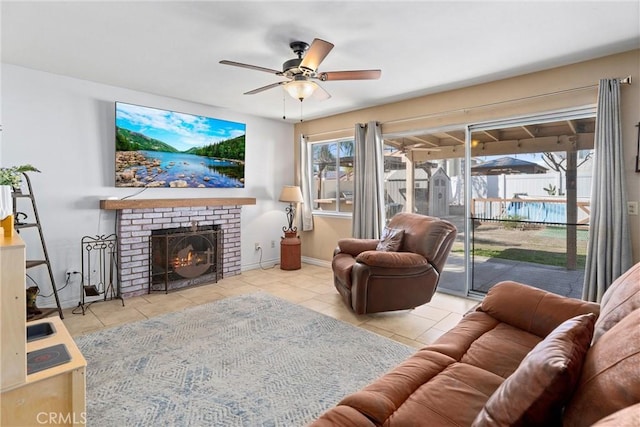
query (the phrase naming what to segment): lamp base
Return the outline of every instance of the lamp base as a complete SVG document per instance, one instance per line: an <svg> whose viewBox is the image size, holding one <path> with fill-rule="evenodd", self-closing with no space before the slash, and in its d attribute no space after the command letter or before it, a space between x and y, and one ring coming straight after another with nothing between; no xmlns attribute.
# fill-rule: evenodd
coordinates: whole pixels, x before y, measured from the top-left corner
<svg viewBox="0 0 640 427"><path fill-rule="evenodd" d="M285 235L281 240L281 256L280 265L282 270L296 270L301 268L301 242L295 231L285 231Z"/></svg>
<svg viewBox="0 0 640 427"><path fill-rule="evenodd" d="M287 232L291 232L295 233L297 231L297 227L293 227L293 222L295 214L295 209L291 203L290 203L288 207L286 209L286 214L288 222L288 227L289 228L285 227L282 228L286 235Z"/></svg>

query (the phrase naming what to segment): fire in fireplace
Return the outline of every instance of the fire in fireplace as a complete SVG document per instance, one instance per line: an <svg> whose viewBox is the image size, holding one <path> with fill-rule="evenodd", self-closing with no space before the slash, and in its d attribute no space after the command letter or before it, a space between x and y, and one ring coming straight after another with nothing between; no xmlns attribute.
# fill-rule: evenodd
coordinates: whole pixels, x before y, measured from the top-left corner
<svg viewBox="0 0 640 427"><path fill-rule="evenodd" d="M195 223L190 227L185 227L153 230L150 239L150 252L151 256L150 269L150 281L149 292L156 291L162 291L166 292L190 286L214 282L222 277L222 230L216 225L199 226Z"/></svg>

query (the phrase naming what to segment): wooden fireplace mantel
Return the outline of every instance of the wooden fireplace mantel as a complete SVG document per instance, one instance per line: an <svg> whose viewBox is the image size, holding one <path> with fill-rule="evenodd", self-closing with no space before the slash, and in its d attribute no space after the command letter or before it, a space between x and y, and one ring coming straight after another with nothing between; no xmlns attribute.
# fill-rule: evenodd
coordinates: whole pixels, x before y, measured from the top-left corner
<svg viewBox="0 0 640 427"><path fill-rule="evenodd" d="M110 199L100 200L100 208L104 210L139 209L152 208L192 207L195 206L220 206L243 205L256 205L256 198L181 198L179 199L136 199L114 200Z"/></svg>

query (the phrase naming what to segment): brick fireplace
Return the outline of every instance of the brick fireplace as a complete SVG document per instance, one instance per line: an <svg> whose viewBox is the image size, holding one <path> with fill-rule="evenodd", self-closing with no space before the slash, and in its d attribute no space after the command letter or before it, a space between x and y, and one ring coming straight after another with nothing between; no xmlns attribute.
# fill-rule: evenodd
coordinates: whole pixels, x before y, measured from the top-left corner
<svg viewBox="0 0 640 427"><path fill-rule="evenodd" d="M242 205L255 204L255 198L194 198L192 199L147 199L101 200L100 205L101 209L116 210L117 214L116 226L118 239L118 275L122 297L128 297L145 294L149 291L150 279L150 240L153 230L170 229L180 227L205 226L216 226L223 231L221 263L222 278L240 274L241 262L241 236L240 217Z"/></svg>

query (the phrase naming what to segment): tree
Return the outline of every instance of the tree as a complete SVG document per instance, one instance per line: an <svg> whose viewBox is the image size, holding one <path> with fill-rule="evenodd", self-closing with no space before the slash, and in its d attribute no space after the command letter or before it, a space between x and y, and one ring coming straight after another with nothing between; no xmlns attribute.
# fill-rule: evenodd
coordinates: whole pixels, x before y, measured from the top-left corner
<svg viewBox="0 0 640 427"><path fill-rule="evenodd" d="M313 162L318 168L318 198L322 198L322 184L324 177L325 169L329 166L335 165L336 159L334 155L331 150L331 148L333 145L335 150L335 143L330 144L326 144L316 145L313 148Z"/></svg>
<svg viewBox="0 0 640 427"><path fill-rule="evenodd" d="M561 154L553 152L543 152L542 157L543 161L553 170L559 172L564 172L566 175L566 161L567 159L565 154ZM589 152L584 158L577 166L578 168L583 164L589 160L593 155L593 151L589 151Z"/></svg>
<svg viewBox="0 0 640 427"><path fill-rule="evenodd" d="M553 170L557 172L562 172L564 177L566 178L567 170L566 166L567 162L567 157L565 153L551 152L543 152L542 157L543 161ZM576 169L577 169L586 162L593 156L593 151L589 151L585 157L583 158L581 162L577 164ZM564 195L564 193L561 185L558 195ZM549 192L546 188L545 191Z"/></svg>
<svg viewBox="0 0 640 427"><path fill-rule="evenodd" d="M575 150L560 154L549 152L543 153L543 159L549 167L558 172L563 172L567 186L566 193L566 212L567 230L566 234L567 242L567 269L574 270L577 265L577 231L576 227L577 219L577 207L576 203L577 199L577 169L592 157L593 151L591 151L584 157L580 163L577 162L577 153ZM565 195L560 189L559 195Z"/></svg>

